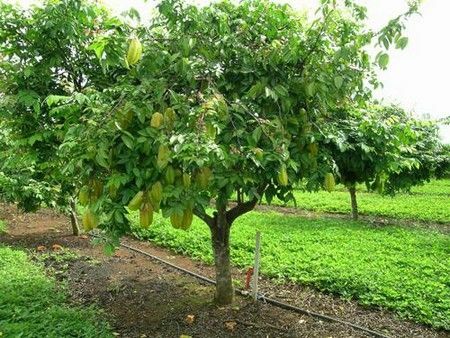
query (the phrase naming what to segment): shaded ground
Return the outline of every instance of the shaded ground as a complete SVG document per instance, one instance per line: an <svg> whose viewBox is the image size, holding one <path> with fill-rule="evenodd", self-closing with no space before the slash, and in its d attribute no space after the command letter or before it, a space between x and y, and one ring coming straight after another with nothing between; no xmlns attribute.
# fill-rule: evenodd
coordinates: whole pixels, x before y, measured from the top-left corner
<svg viewBox="0 0 450 338"><path fill-rule="evenodd" d="M86 304L96 303L104 309L115 331L122 337L178 337L183 334L199 337L366 337L369 335L340 324L326 322L261 303L255 304L239 296L233 307L219 308L210 303L213 293L212 287L138 254L121 248L113 257L105 257L100 247L92 247L89 239L71 236L69 220L62 216L47 210L27 215L19 214L14 208L0 205L0 218L9 224L9 232L0 236L0 242L32 249L42 246L50 249L55 243L72 250L82 256L69 262L64 274L71 286L72 300L77 303ZM407 321L399 319L392 313L360 306L356 302L345 300L297 285L275 285L264 278L260 285L261 292L268 296L314 311L338 317L381 332L391 337L450 337L448 332L438 331ZM124 242L206 276L213 277L213 268L155 246L127 238ZM246 272L235 269L234 277L243 283ZM193 322L185 321L189 315L193 315ZM51 264L57 270L62 268L57 264ZM92 258L98 263L92 265Z"/></svg>

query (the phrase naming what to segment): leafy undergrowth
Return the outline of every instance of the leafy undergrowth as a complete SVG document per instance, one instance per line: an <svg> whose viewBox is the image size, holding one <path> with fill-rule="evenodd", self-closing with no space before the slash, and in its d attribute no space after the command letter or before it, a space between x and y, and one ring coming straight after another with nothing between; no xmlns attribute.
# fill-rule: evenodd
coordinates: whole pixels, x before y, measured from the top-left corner
<svg viewBox="0 0 450 338"><path fill-rule="evenodd" d="M416 186L411 189L412 194L417 194L440 195L444 195L448 197L450 196L450 179L442 179L438 180L432 180L429 182L422 185Z"/></svg>
<svg viewBox="0 0 450 338"><path fill-rule="evenodd" d="M450 238L445 235L429 231L392 226L380 227L372 227L363 223L329 219L313 220L273 213L261 213L253 212L237 220L232 229L232 259L234 266L247 267L252 265L255 231L262 230L262 252L261 269L265 276L314 286L321 290L337 293L344 297L359 299L360 303L379 306L396 311L400 316L441 328L450 329ZM209 229L197 218L189 231L177 230L171 227L167 220L157 217L152 226L147 230L135 228L136 236L205 262L212 263ZM134 224L138 224L136 215L132 215Z"/></svg>
<svg viewBox="0 0 450 338"><path fill-rule="evenodd" d="M11 337L112 337L106 324L102 321L99 312L92 308L68 306L65 293L63 287L57 287L55 280L45 274L42 266L31 262L25 252L5 247L0 247L0 336Z"/></svg>
<svg viewBox="0 0 450 338"><path fill-rule="evenodd" d="M393 197L380 195L375 193L366 193L361 185L357 194L359 213L368 215L387 216L387 217L446 223L450 223L450 180L445 180L433 181L422 186L414 187L411 194L398 194ZM323 212L340 213L346 213L350 214L351 210L350 199L349 194L343 186L338 186L335 192L330 193L322 191L312 193L299 191L295 191L294 194L298 207L304 209ZM273 205L282 205L282 202L274 200ZM288 206L294 206L294 203L289 203Z"/></svg>

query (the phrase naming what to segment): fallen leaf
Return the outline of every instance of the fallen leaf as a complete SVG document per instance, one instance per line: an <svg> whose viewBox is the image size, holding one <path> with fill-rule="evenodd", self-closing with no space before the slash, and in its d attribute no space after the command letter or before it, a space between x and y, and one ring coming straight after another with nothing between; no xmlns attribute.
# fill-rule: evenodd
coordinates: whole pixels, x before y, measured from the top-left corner
<svg viewBox="0 0 450 338"><path fill-rule="evenodd" d="M185 319L185 323L188 324L193 324L194 320L195 320L195 316L191 314L189 315L187 315Z"/></svg>
<svg viewBox="0 0 450 338"><path fill-rule="evenodd" d="M46 250L46 247L42 245L40 246L39 246L35 249L39 252L41 252Z"/></svg>
<svg viewBox="0 0 450 338"><path fill-rule="evenodd" d="M54 244L53 246L52 244L52 250L55 251L60 251L64 248L62 246L58 244Z"/></svg>
<svg viewBox="0 0 450 338"><path fill-rule="evenodd" d="M225 321L225 326L227 330L231 331L235 331L234 330L237 324L235 321L227 321L226 323Z"/></svg>

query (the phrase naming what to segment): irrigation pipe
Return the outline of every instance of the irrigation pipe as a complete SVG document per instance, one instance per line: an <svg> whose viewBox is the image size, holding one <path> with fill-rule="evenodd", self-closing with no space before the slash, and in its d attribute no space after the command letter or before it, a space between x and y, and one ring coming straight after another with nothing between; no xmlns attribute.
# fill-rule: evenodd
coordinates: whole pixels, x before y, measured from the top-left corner
<svg viewBox="0 0 450 338"><path fill-rule="evenodd" d="M370 334L375 337L382 338L391 338L381 333L338 318L310 311L296 306L281 302L275 299L267 297L259 293L258 294L257 299L281 308L303 314L322 319L327 321L336 322ZM123 243L119 245L127 249L141 254L166 265L211 284L216 284L215 281L199 274L176 265L156 256L139 249ZM235 289L236 292L243 296L249 295L244 291L240 289ZM93 235L95 237L99 237L94 235Z"/></svg>

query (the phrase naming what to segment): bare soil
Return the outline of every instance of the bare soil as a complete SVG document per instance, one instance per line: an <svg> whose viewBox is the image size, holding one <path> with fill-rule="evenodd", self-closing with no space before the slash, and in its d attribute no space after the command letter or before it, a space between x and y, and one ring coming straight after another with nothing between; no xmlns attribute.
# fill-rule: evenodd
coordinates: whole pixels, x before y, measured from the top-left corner
<svg viewBox="0 0 450 338"><path fill-rule="evenodd" d="M68 218L49 210L43 210L34 214L21 214L12 206L0 205L0 218L8 223L8 232L0 236L0 243L36 251L38 247L45 252L50 251L53 245L57 244L78 254L78 258L70 261L64 269L52 263L52 271L57 270L69 284L72 302L79 304L96 304L103 310L115 333L121 337L179 337L183 334L195 337L370 337L370 335L342 324L324 321L259 302L255 304L248 298L237 296L233 306L220 308L211 303L214 291L213 287L144 256L122 248L112 257L105 256L101 247L93 246L87 237L70 236L71 226ZM337 317L380 332L391 337L450 337L448 332L434 330L428 327L399 318L391 312L361 306L353 301L345 300L304 286L292 284L278 284L263 278L260 282L261 292L266 295L309 310ZM123 242L210 278L214 278L214 268L146 242L142 242L126 237ZM233 269L234 279L245 281L245 270Z"/></svg>
<svg viewBox="0 0 450 338"><path fill-rule="evenodd" d="M384 216L370 215L363 215L359 214L358 219L367 223L373 226L384 227L382 226L393 225L411 228L427 229L446 234L450 234L450 224L412 219L401 219ZM352 220L350 213L324 212L313 211L289 206L267 205L261 205L256 206L255 210L263 212L272 212L274 211L282 214L299 216L312 219L329 218L329 219Z"/></svg>

